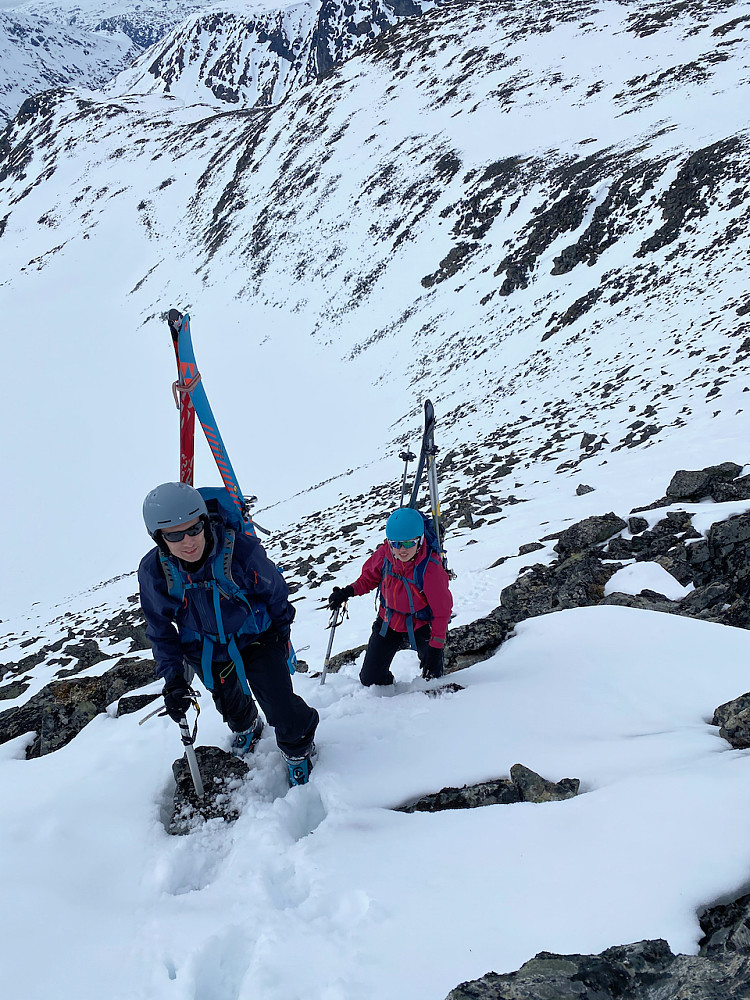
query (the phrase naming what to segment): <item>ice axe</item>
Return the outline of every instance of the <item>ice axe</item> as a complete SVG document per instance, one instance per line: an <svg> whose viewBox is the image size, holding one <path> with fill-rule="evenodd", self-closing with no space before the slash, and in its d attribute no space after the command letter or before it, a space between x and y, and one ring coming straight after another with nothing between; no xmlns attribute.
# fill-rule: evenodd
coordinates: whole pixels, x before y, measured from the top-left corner
<svg viewBox="0 0 750 1000"><path fill-rule="evenodd" d="M197 716L192 735L185 715L179 722L182 742L185 748L185 755L189 768L197 797L200 799L204 798L204 788L194 747L194 743L197 732ZM199 711L196 701L196 710Z"/></svg>
<svg viewBox="0 0 750 1000"><path fill-rule="evenodd" d="M330 660L334 636L336 628L344 619L347 615L347 601L340 605L332 611L331 617L327 628L331 630L327 650L320 682L322 686L325 682L328 668Z"/></svg>
<svg viewBox="0 0 750 1000"><path fill-rule="evenodd" d="M199 693L189 688L192 700L192 704L196 711L196 718L192 735L185 715L178 723L180 729L182 742L185 748L185 755L193 782L196 794L199 799L203 799L205 794L204 788L194 747L194 743L197 735L198 716L200 712L200 708L197 698ZM166 710L160 707L147 715L139 721L139 726L157 715L163 716L167 714Z"/></svg>

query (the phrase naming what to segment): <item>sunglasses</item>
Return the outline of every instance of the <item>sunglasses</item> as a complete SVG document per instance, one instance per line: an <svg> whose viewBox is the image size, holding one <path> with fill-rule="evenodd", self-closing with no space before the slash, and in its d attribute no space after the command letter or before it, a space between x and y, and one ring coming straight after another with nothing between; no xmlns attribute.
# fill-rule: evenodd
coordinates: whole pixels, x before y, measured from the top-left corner
<svg viewBox="0 0 750 1000"><path fill-rule="evenodd" d="M183 530L171 531L161 531L162 537L168 542L173 543L177 543L183 540L186 535L192 536L196 536L203 532L204 528L204 522L201 518L195 525Z"/></svg>
<svg viewBox="0 0 750 1000"><path fill-rule="evenodd" d="M401 541L389 541L389 543L393 549L410 549L414 547L418 544L421 539L419 538L409 540Z"/></svg>

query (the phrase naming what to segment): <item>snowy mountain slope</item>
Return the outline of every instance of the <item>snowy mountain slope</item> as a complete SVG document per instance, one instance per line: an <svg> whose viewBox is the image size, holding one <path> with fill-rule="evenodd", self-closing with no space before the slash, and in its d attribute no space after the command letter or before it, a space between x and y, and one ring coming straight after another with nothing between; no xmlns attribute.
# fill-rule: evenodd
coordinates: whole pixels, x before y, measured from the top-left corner
<svg viewBox="0 0 750 1000"><path fill-rule="evenodd" d="M76 26L65 26L20 9L0 12L0 124L12 118L26 97L49 88L81 86L87 88L98 88L132 61L138 51L129 38L121 31L95 32Z"/></svg>
<svg viewBox="0 0 750 1000"><path fill-rule="evenodd" d="M31 305L53 301L73 357L114 307L121 324L144 331L127 344L140 381L139 410L128 412L129 439L154 441L125 483L119 453L111 448L124 413L105 404L114 351L102 340L79 391L93 378L102 391L102 424L87 429L101 474L92 487L104 505L111 480L123 484L131 511L158 471L170 434L162 384L171 376L158 317L169 305L195 306L199 357L211 370L227 423L244 426L246 411L278 414L279 427L266 438L229 443L278 528L285 525L304 582L304 551L324 530L332 538L365 507L368 537L375 537L391 499L380 484L394 481L394 454L418 426L421 399L432 394L440 417L447 518L503 518L517 499L532 500L534 483L559 477L559 489L571 493L584 475L596 485L608 482L607 462L633 466L629 451L659 447L671 467L715 461L715 440L735 440L748 372L747 271L747 5L706 3L681 12L655 4L551 7L541 19L534 4L506 10L480 2L434 10L387 32L325 80L290 96L277 108L216 114L156 97L84 100L54 96L6 130L0 167L0 248L11 329L22 330ZM41 375L52 400L61 393L50 358L29 355L19 337L12 346L19 387L3 405L25 412L24 380ZM4 465L12 469L49 434L78 433L61 405L59 430L23 420L24 436L5 445ZM100 579L123 572L140 542L136 524L97 556ZM308 498L315 515L303 526L297 501L277 504L314 483L327 483ZM97 275L83 300L58 294L62 282ZM666 461L655 456L640 461L647 497ZM52 469L62 482L70 475L64 452L53 448ZM382 460L354 480L339 479L341 455L348 470ZM280 383L254 377L258 366L284 372ZM295 447L295 462L277 462L279 448ZM318 447L297 447L301 427ZM25 507L32 524L42 502ZM243 360L227 372L226 356Z"/></svg>
<svg viewBox="0 0 750 1000"><path fill-rule="evenodd" d="M13 9L31 16L41 17L57 23L82 27L95 32L118 31L128 36L138 49L145 49L154 44L176 25L180 23L196 10L210 5L210 0L84 0L70 3L57 0L28 0Z"/></svg>
<svg viewBox="0 0 750 1000"><path fill-rule="evenodd" d="M173 31L154 51L146 54L107 89L111 94L148 93L169 94L191 103L202 99L219 104L265 105L277 103L296 86L311 82L346 60L374 38L402 19L395 11L414 17L435 6L432 2L399 4L385 0L361 0L343 5L333 0L310 0L276 9L250 11L243 5L235 9L229 7L195 15Z"/></svg>
<svg viewBox="0 0 750 1000"><path fill-rule="evenodd" d="M30 0L0 13L0 122L4 123L14 116L25 99L47 89L58 87L97 89L133 62L136 57L196 10L208 5L200 0L158 0L151 2L136 0L101 0L81 5L62 4L49 0Z"/></svg>
<svg viewBox="0 0 750 1000"><path fill-rule="evenodd" d="M384 695L360 687L353 664L321 686L315 678L297 674L294 688L321 711L320 759L307 788L286 791L282 765L269 732L260 743L248 778L236 795L242 814L233 827L212 820L186 837L167 837L163 825L173 787L168 767L181 750L176 729L167 718L138 725L147 710L118 717L116 700L68 745L39 759L25 760L30 733L0 746L0 778L5 806L0 831L0 871L5 895L0 952L7 995L42 1000L64 972L67 988L82 1000L101 996L167 998L306 1000L433 1000L468 978L514 969L540 950L590 952L646 937L665 937L674 951L695 954L701 933L696 911L737 891L748 871L745 796L750 756L730 749L707 722L715 706L743 689L749 638L744 630L611 606L565 612L526 622L494 658L453 675L464 690L428 699L411 653L397 655L395 691ZM437 788L502 776L517 759L553 778L580 777L583 793L568 802L493 806L465 811L404 815L395 808ZM69 624L80 614L108 631L109 600L129 593L123 581L84 601L68 602ZM204 705L199 728L200 744L227 747L228 735L214 711ZM102 674L126 651L123 642L83 674ZM326 637L319 624L310 659L320 665ZM31 938L27 927L42 907L46 916ZM714 829L721 829L721 851L706 846ZM32 692L45 678L41 667L30 671ZM464 592L463 611L480 610Z"/></svg>
<svg viewBox="0 0 750 1000"><path fill-rule="evenodd" d="M452 5L390 30L321 82L291 93L278 107L216 111L196 97L52 95L32 101L0 137L0 300L4 370L2 393L0 663L15 662L0 708L23 704L53 677L100 675L129 654L138 619L134 569L148 542L139 515L143 495L177 473L177 419L169 388L175 365L162 314L171 304L190 309L203 378L244 488L259 495L258 520L275 532L268 545L295 590L294 645L319 670L328 637L321 599L332 583L350 583L399 497L401 446L417 444L423 396L434 398L457 627L488 613L529 562L550 563L554 533L589 514L627 513L663 494L672 471L731 459L747 467L748 314L747 285L747 5ZM44 1000L64 982L76 997L169 1000L435 1000L466 979L515 969L539 950L592 952L642 938L666 937L674 951L697 952L699 908L739 893L747 881L747 751L732 751L709 723L716 705L745 691L748 631L623 607L572 610L524 622L494 657L454 676L465 690L428 699L411 653L398 654L394 696L361 689L354 662L326 681L298 674L294 688L321 711L320 758L309 787L288 792L270 731L261 741L235 826L210 823L185 839L164 833L179 738L169 720L117 715L114 703L58 752L26 761L31 732L0 746L0 877L6 905L0 935L4 990L25 1000ZM505 775L517 760L553 778L580 777L584 793L569 801L406 816L394 807L437 788ZM336 632L335 652L366 641L374 610L365 597ZM199 742L227 747L228 735L204 697ZM748 507L695 503L702 526ZM198 482L218 481L205 446L197 458Z"/></svg>

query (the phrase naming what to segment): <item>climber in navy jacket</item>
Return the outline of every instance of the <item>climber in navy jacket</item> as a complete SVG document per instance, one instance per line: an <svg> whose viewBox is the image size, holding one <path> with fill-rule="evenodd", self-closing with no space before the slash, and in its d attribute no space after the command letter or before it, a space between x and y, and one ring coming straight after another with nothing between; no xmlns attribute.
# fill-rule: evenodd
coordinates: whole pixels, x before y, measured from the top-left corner
<svg viewBox="0 0 750 1000"><path fill-rule="evenodd" d="M235 736L232 751L240 757L255 747L263 727L253 696L257 699L269 724L275 728L277 742L290 768L290 781L297 785L305 782L292 779L292 764L307 776L312 766L313 740L319 714L293 692L289 669L290 627L296 611L289 601L286 583L256 537L235 529L218 510L210 516L202 493L183 483L166 483L150 492L144 503L144 521L156 545L142 560L138 572L141 603L159 676L164 677L165 710L176 722L183 718L191 700L190 683L195 673L212 693L215 704Z"/></svg>

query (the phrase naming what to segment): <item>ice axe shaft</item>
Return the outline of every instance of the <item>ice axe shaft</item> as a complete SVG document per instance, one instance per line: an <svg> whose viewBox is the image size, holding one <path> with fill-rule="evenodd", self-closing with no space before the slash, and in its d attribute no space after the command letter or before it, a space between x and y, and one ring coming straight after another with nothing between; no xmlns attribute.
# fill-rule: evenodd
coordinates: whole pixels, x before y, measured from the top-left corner
<svg viewBox="0 0 750 1000"><path fill-rule="evenodd" d="M332 648L335 631L337 627L344 619L346 612L346 602L334 610L329 624L330 634L329 640L320 683L321 685L325 684L326 677L331 655Z"/></svg>
<svg viewBox="0 0 750 1000"><path fill-rule="evenodd" d="M185 755L189 768L193 782L196 794L199 799L203 799L205 794L204 788L194 747L194 736L191 735L187 720L184 715L179 724L183 744L185 747Z"/></svg>

